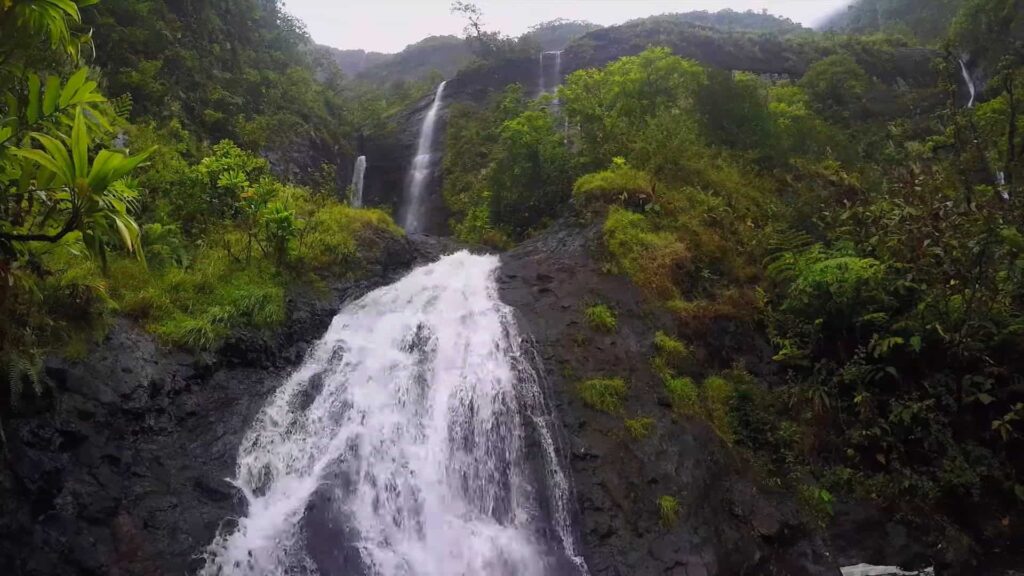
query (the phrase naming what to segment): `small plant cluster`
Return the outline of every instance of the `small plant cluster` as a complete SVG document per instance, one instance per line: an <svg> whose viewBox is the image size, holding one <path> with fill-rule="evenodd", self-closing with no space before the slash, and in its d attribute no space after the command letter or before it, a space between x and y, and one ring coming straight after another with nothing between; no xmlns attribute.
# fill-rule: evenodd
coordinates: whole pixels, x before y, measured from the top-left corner
<svg viewBox="0 0 1024 576"><path fill-rule="evenodd" d="M607 413L612 414L621 412L623 405L628 393L628 388L625 381L620 378L599 378L584 381L578 385L577 391L584 404L593 409Z"/></svg>
<svg viewBox="0 0 1024 576"><path fill-rule="evenodd" d="M593 330L606 333L614 333L617 328L617 318L615 313L609 306L602 304L597 304L586 309L584 314L588 325Z"/></svg>

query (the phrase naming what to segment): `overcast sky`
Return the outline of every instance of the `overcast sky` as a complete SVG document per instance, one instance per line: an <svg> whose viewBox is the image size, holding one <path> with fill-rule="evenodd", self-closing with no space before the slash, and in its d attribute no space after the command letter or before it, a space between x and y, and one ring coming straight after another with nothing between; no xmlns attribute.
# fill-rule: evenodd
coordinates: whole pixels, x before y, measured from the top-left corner
<svg viewBox="0 0 1024 576"><path fill-rule="evenodd" d="M315 42L344 49L360 48L370 51L395 52L430 35L461 34L464 23L462 19L449 13L451 0L285 0L287 10L305 22ZM585 20L603 25L611 25L635 18L658 14L696 10L714 11L729 8L739 11L767 9L771 13L787 17L808 26L813 26L835 11L848 5L852 0L487 0L476 0L476 4L483 9L488 27L513 36L521 34L534 24L558 18Z"/></svg>

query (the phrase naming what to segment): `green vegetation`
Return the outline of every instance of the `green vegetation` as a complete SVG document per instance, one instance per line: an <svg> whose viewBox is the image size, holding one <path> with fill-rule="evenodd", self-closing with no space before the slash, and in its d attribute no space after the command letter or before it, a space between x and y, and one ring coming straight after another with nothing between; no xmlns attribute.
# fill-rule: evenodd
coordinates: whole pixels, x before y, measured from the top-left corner
<svg viewBox="0 0 1024 576"><path fill-rule="evenodd" d="M601 378L584 381L578 385L577 391L584 404L593 409L608 413L616 413L621 411L628 392L627 386L624 380L620 378Z"/></svg>
<svg viewBox="0 0 1024 576"><path fill-rule="evenodd" d="M1007 0L965 1L944 41L951 55L965 53L994 75L974 109L964 108L960 67L955 58L944 59L934 86L926 63L912 86L895 87L898 67L907 65L911 35L855 37L791 34L768 50L764 38L696 29L689 23L656 19L593 32L570 45L577 62L587 61L589 50L618 43L629 54L626 30L643 31L642 38L665 38L665 45L573 73L559 90L557 109L543 99L529 104L515 87L483 107L453 109L446 167L446 192L460 236L503 246L525 237L559 215L570 214L601 227L606 271L624 275L676 318L677 332L657 334L653 364L677 413L707 420L725 440L749 453L771 481L798 489L810 474L822 484L820 495L850 491L907 510L924 508L960 527L983 521L990 539L1007 537L1006 527L993 524L995 509L1021 510L1024 473L1011 457L1022 437L1015 351L1020 343L1023 234L1018 224L1024 146L1019 91L1024 62L1010 38L1020 17ZM762 55L800 63L797 81L722 72L672 54L695 53L702 42L718 44L724 63L756 46ZM539 210L496 173L523 175L537 190L551 182L529 162L552 157L573 177L572 197L551 193L552 203ZM499 155L502 128L525 113L532 136ZM622 405L605 388L580 386L589 405L615 412ZM740 367L771 344L779 372L748 373ZM564 157L548 127L568 126ZM509 219L520 202L529 223Z"/></svg>
<svg viewBox="0 0 1024 576"><path fill-rule="evenodd" d="M610 333L614 333L617 328L617 320L615 312L605 304L597 304L586 309L584 313L588 325L595 331Z"/></svg>
<svg viewBox="0 0 1024 576"><path fill-rule="evenodd" d="M656 353L652 360L652 365L656 373L665 380L669 380L677 374L686 372L693 368L693 351L679 340L670 336L664 332L658 331L655 336L654 345Z"/></svg>
<svg viewBox="0 0 1024 576"><path fill-rule="evenodd" d="M696 384L692 378L686 377L673 377L665 380L665 386L674 410L678 413L684 415L695 416L700 414L700 394Z"/></svg>
<svg viewBox="0 0 1024 576"><path fill-rule="evenodd" d="M315 68L300 48L308 39L276 2L235 2L230 29L220 19L227 7L223 1L181 6L160 1L14 0L0 4L0 360L14 402L30 387L40 394L42 356L53 352L84 355L117 313L133 316L168 345L214 349L239 330L274 328L285 318L285 293L293 281L314 281L317 274L356 275L375 238L401 233L384 213L350 209L337 202L332 177L312 190L281 179L262 155L299 145L293 138L303 133L345 150L361 112L341 111L343 90L333 77L318 81ZM87 67L82 57L95 51L100 70ZM120 96L108 99L101 87Z"/></svg>
<svg viewBox="0 0 1024 576"><path fill-rule="evenodd" d="M677 524L680 505L677 498L665 495L659 498L658 502L659 514L664 527L669 528Z"/></svg>
<svg viewBox="0 0 1024 576"><path fill-rule="evenodd" d="M814 517L828 516L833 496L851 493L940 526L982 550L1014 548L1024 516L1024 397L1021 384L1024 313L1024 134L1021 0L942 0L945 10L917 0L863 0L839 27L872 35L815 34L782 20L749 13L668 15L588 32L566 48L577 69L554 95L532 99L516 84L480 102L452 104L448 112L443 192L457 239L506 249L562 218L583 224L600 237L603 270L626 277L673 322L655 337L652 364L677 414L702 419L759 465L766 482L798 492ZM291 283L357 274L375 245L400 232L383 212L352 209L337 201L338 161L352 156L361 134L394 135L400 111L432 90L440 76L425 71L427 55L472 59L465 78L501 78L499 71L534 62L541 43L562 43L592 27L583 23L551 22L516 40L485 29L476 6L457 3L468 22L466 40L432 39L399 58L371 84L348 81L318 56L302 29L275 0L164 1L0 0L0 366L10 379L11 401L43 386L40 357L53 351L84 354L117 313L131 316L170 345L215 349L240 331L268 329L282 322ZM577 385L582 402L594 409L621 416L629 389L623 379L594 379ZM621 317L600 304L585 311L590 328L613 333ZM984 85L973 108L963 102L962 54ZM626 420L627 432L641 439L658 423L651 416ZM675 521L678 502L668 496L658 503L664 517ZM774 70L786 75L761 76L732 70ZM95 68L82 60L96 48ZM921 41L941 50L913 50Z"/></svg>
<svg viewBox="0 0 1024 576"><path fill-rule="evenodd" d="M624 422L627 431L633 439L640 440L644 439L650 436L654 429L656 424L653 418L646 417L636 417L638 418L626 419Z"/></svg>

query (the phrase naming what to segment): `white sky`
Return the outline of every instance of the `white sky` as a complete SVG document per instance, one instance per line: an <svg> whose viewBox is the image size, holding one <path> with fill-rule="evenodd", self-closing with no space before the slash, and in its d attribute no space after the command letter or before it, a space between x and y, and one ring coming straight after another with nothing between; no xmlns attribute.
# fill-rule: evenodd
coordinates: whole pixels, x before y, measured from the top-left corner
<svg viewBox="0 0 1024 576"><path fill-rule="evenodd" d="M345 49L364 49L370 51L395 52L428 36L447 34L461 35L464 22L461 18L450 14L451 0L285 0L286 10L305 22L312 37L318 43ZM716 11L727 7L738 11L767 9L771 13L787 17L806 26L813 26L832 13L849 5L851 0L475 0L484 12L487 26L513 36L520 35L534 24L559 18L586 20L600 25L610 25L649 15L696 10Z"/></svg>

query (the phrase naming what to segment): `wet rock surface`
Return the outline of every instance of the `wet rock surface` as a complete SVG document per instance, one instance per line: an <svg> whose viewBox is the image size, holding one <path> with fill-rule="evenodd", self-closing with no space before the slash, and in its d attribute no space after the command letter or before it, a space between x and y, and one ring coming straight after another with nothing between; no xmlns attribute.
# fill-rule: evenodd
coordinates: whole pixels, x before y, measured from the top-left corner
<svg viewBox="0 0 1024 576"><path fill-rule="evenodd" d="M505 255L499 282L502 300L518 309L524 331L531 333L543 362L555 412L562 422L576 494L583 552L593 576L668 574L683 576L747 574L838 575L838 567L825 551L823 543L806 529L794 505L781 496L761 490L749 478L741 462L706 424L675 420L659 379L649 367L655 331L669 327L669 320L655 309L645 307L641 295L625 279L605 274L595 252L599 244L599 228L579 229L564 223ZM574 390L579 381L596 377L621 377L628 382L629 392L623 415L609 415L586 408ZM588 329L583 320L584 310L597 301L617 309L619 322L615 334L600 334ZM651 417L657 424L646 439L633 439L626 431L623 418ZM664 523L657 501L665 495L678 499L679 506L676 523Z"/></svg>
<svg viewBox="0 0 1024 576"><path fill-rule="evenodd" d="M342 302L397 279L402 273L445 248L438 242L380 238L379 255L370 265L367 281L334 283L325 293L293 291L288 300L288 320L278 332L240 334L215 354L198 355L161 348L152 337L130 322L119 320L84 360L51 360L45 370L58 392L4 418L8 454L0 464L0 573L14 575L147 575L192 573L203 563L200 556L220 525L243 512L244 499L226 479L233 477L239 441L268 395L326 329Z"/></svg>

